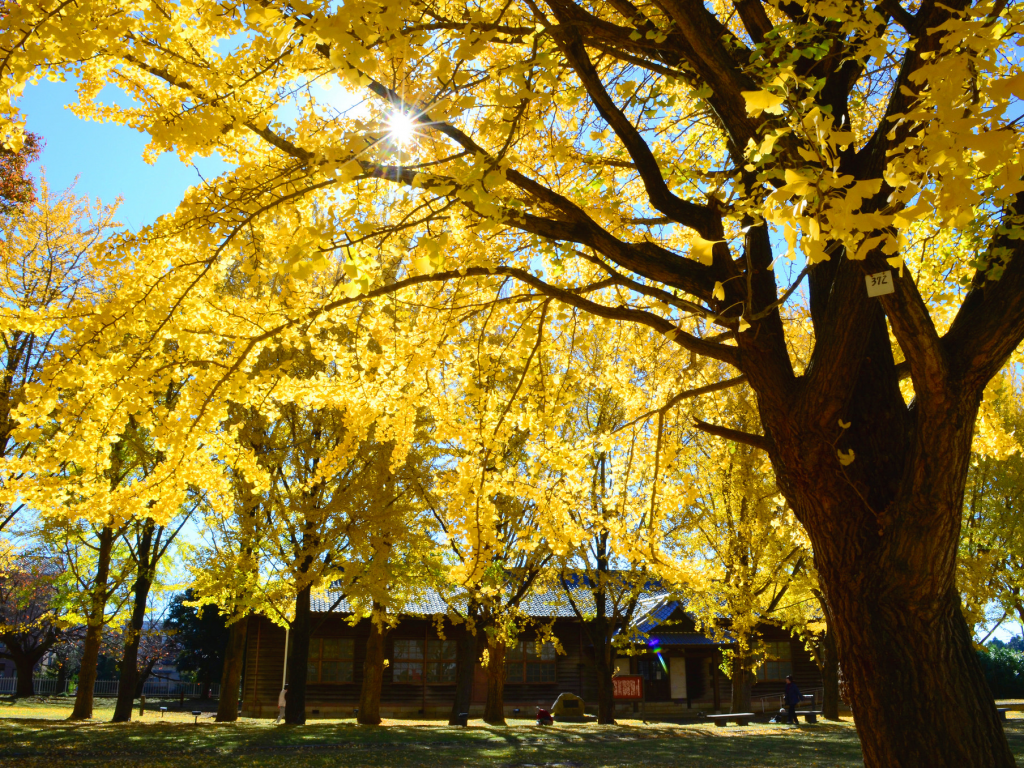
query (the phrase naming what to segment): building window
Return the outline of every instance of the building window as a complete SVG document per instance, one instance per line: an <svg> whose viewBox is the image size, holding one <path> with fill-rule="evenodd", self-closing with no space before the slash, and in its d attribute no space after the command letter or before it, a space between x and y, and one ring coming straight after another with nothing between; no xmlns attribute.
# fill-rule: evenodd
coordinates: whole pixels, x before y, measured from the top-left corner
<svg viewBox="0 0 1024 768"><path fill-rule="evenodd" d="M556 679L556 653L554 647L551 643L542 643L534 640L520 641L506 651L506 682L513 683L554 683Z"/></svg>
<svg viewBox="0 0 1024 768"><path fill-rule="evenodd" d="M787 675L792 673L791 645L789 640L781 641L768 641L764 643L766 655L766 660L758 667L756 675L757 682L776 681L783 681Z"/></svg>
<svg viewBox="0 0 1024 768"><path fill-rule="evenodd" d="M655 656L649 656L645 658L639 658L637 662L637 673L647 681L659 681L663 679L668 679L667 665L663 658L659 654Z"/></svg>
<svg viewBox="0 0 1024 768"><path fill-rule="evenodd" d="M456 643L450 640L432 639L427 640L424 654L424 639L395 639L392 665L394 683L420 683L424 681L433 684L450 684L456 681Z"/></svg>
<svg viewBox="0 0 1024 768"><path fill-rule="evenodd" d="M429 639L427 643L427 652L426 675L427 682L441 684L455 683L456 677L457 646L456 641L435 639Z"/></svg>
<svg viewBox="0 0 1024 768"><path fill-rule="evenodd" d="M310 647L307 665L307 683L351 683L354 679L354 638L317 638L310 638Z"/></svg>

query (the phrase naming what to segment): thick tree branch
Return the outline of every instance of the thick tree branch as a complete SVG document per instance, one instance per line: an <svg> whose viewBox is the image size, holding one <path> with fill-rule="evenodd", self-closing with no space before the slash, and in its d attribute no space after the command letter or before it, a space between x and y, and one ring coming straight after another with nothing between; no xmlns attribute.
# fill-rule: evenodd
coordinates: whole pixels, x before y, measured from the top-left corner
<svg viewBox="0 0 1024 768"><path fill-rule="evenodd" d="M706 433L744 444L767 451L770 447L770 440L766 437L708 423L694 417L694 426Z"/></svg>
<svg viewBox="0 0 1024 768"><path fill-rule="evenodd" d="M755 43L761 43L774 28L760 0L734 0L733 4L739 14L741 19L748 34Z"/></svg>
<svg viewBox="0 0 1024 768"><path fill-rule="evenodd" d="M675 221L693 229L706 239L720 238L722 229L720 218L707 206L694 204L675 195L670 191L661 173L661 169L653 153L639 131L610 97L586 51L579 33L572 25L576 16L573 4L551 0L550 3L561 26L547 29L556 41L583 84L598 111L622 142L636 166L652 206Z"/></svg>
<svg viewBox="0 0 1024 768"><path fill-rule="evenodd" d="M951 366L956 371L958 383L980 395L980 391L1005 363L1011 354L1024 340L1024 253L1024 241L1010 238L1007 233L994 236L988 250L989 267L998 267L1000 261L1006 265L999 279L992 279L984 272L977 273L972 286L942 342ZM1024 193L1018 193L1009 212L1013 218L1024 215ZM1002 252L1009 256L995 256Z"/></svg>

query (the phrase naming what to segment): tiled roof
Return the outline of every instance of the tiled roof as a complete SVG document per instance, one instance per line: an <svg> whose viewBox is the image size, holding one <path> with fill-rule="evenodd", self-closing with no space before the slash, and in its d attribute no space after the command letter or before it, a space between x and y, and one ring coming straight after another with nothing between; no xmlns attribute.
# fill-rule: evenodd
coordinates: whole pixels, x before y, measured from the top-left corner
<svg viewBox="0 0 1024 768"><path fill-rule="evenodd" d="M633 625L627 632L631 637L645 633L650 636L648 643L656 639L662 645L709 645L715 643L701 633L662 631L656 631L678 608L685 610L688 601L673 599L662 589L655 587L657 591L641 596L638 602ZM551 589L544 592L529 593L519 606L526 615L537 618L575 618L576 614L566 594L560 589ZM402 610L403 614L425 616L448 613L449 607L437 590L426 589L408 601ZM337 590L311 597L311 610L315 613L335 612L341 614L351 614L353 609ZM594 596L592 591L584 586L575 586L570 589L573 601L585 616L594 614ZM609 599L608 614L612 614L612 605ZM642 642L644 637L636 637L637 642Z"/></svg>
<svg viewBox="0 0 1024 768"><path fill-rule="evenodd" d="M560 590L551 590L541 593L530 593L521 601L520 608L529 616L539 618L574 618L576 614L568 600ZM430 615L447 613L449 609L445 601L436 590L426 589L408 601L401 612L412 615ZM331 612L349 614L353 610L351 604L341 596L341 592L329 591L311 598L311 611L315 613ZM593 597L591 592L584 588L574 588L573 599L584 613L593 608Z"/></svg>

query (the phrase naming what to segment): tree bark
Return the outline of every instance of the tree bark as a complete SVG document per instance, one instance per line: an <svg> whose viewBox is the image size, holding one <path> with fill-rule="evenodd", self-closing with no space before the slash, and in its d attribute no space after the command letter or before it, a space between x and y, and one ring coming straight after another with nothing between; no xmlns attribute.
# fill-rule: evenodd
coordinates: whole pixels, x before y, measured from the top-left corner
<svg viewBox="0 0 1024 768"><path fill-rule="evenodd" d="M238 703L247 628L249 618L247 614L234 622L231 626L223 665L220 694L216 722L235 722L238 717Z"/></svg>
<svg viewBox="0 0 1024 768"><path fill-rule="evenodd" d="M93 714L94 689L97 675L97 665L104 623L104 616L108 596L107 591L110 563L114 532L110 526L104 526L100 534L97 558L97 570L92 593L77 687L74 708L69 720L89 720Z"/></svg>
<svg viewBox="0 0 1024 768"><path fill-rule="evenodd" d="M839 720L839 705L840 701L839 680L839 662L834 633L831 629L827 629L820 646L821 657L821 669L823 681L823 695L822 712L825 719L835 721Z"/></svg>
<svg viewBox="0 0 1024 768"><path fill-rule="evenodd" d="M303 725L306 720L306 690L307 672L310 638L310 610L311 586L308 585L297 593L295 617L290 627L287 663L287 676L288 690L286 698L285 720L286 724Z"/></svg>
<svg viewBox="0 0 1024 768"><path fill-rule="evenodd" d="M731 682L731 709L732 713L751 711L752 674L748 667L749 660L737 654L733 659Z"/></svg>
<svg viewBox="0 0 1024 768"><path fill-rule="evenodd" d="M15 695L16 698L22 698L35 696L33 676L38 657L34 658L28 654L16 653L11 652L11 657L14 662L17 673L17 681Z"/></svg>
<svg viewBox="0 0 1024 768"><path fill-rule="evenodd" d="M57 686L58 694L63 694L66 690L67 683L68 665L68 660L63 658L59 660L59 664L57 676Z"/></svg>
<svg viewBox="0 0 1024 768"><path fill-rule="evenodd" d="M133 590L133 606L121 660L118 693L114 711L111 722L127 722L131 720L138 673L138 654L153 575L150 554L155 524L150 517L143 524L136 555L138 571Z"/></svg>
<svg viewBox="0 0 1024 768"><path fill-rule="evenodd" d="M614 685L612 681L614 673L614 662L612 656L612 647L610 642L606 642L605 647L595 649L595 667L597 683L598 724L615 725L614 694Z"/></svg>
<svg viewBox="0 0 1024 768"><path fill-rule="evenodd" d="M484 716L484 721L492 725L505 725L503 693L506 674L505 668L506 646L502 640L490 639L488 640L487 691Z"/></svg>
<svg viewBox="0 0 1024 768"><path fill-rule="evenodd" d="M850 390L838 371L829 371L828 385L814 381L814 363L797 387L819 386L815 400L797 399L759 384L757 371L751 370L778 484L809 536L860 738L866 768L999 768L1016 765L975 655L955 585L955 564L973 431L983 387L956 379L945 360L919 360L915 381L916 399L910 408L902 400L884 316L878 311L856 319L859 328L868 327L871 338L866 342L855 334L841 343L863 344L864 354L855 357L860 368L846 371ZM853 463L840 465L836 451L852 451ZM833 268L840 271L858 268L844 259ZM829 392L829 386L849 395L845 402ZM848 290L863 293L863 275Z"/></svg>
<svg viewBox="0 0 1024 768"><path fill-rule="evenodd" d="M457 639L457 658L456 681L453 704L448 725L459 725L459 714L469 714L472 697L472 690L474 674L477 658L477 638L467 622L463 632Z"/></svg>
<svg viewBox="0 0 1024 768"><path fill-rule="evenodd" d="M382 621L374 621L371 616L370 633L368 637L364 662L357 723L368 725L379 725L381 721L380 712L380 705L384 666L385 640L388 630Z"/></svg>
<svg viewBox="0 0 1024 768"><path fill-rule="evenodd" d="M139 668L136 676L134 698L139 699L143 692L145 684L152 673L152 670L158 659L150 659L143 667Z"/></svg>

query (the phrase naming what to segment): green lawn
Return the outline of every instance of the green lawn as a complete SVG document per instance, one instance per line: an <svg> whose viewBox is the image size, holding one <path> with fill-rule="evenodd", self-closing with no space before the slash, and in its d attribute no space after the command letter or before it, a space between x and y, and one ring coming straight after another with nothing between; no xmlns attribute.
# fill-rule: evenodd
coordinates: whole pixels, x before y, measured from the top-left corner
<svg viewBox="0 0 1024 768"><path fill-rule="evenodd" d="M99 720L81 725L64 722L71 709L66 702L0 703L0 764L7 767L44 768L75 766L224 768L238 766L257 768L316 768L358 766L519 768L548 766L599 768L605 766L699 766L703 768L744 768L786 766L860 766L859 743L851 721L793 728L771 725L720 728L698 725L645 725L637 721L623 721L616 728L588 724L539 727L522 720L502 729L472 721L468 729L453 728L436 721L390 721L378 729L356 725L350 720L319 720L302 727L274 726L269 721L244 719L234 724L217 724L207 719L194 726L192 716L170 712L162 718L151 712L131 723L114 725ZM1016 755L1024 763L1024 714L1012 713L1006 728ZM96 715L108 720L112 704L105 701Z"/></svg>

